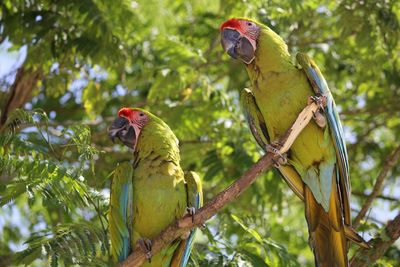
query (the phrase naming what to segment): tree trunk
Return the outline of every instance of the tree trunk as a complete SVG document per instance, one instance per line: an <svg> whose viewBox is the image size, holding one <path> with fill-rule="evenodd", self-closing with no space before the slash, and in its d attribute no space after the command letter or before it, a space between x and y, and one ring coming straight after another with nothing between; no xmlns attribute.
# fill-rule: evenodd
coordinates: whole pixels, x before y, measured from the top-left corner
<svg viewBox="0 0 400 267"><path fill-rule="evenodd" d="M16 77L11 87L5 104L1 109L0 125L0 129L2 129L7 120L9 114L14 110L22 107L30 100L32 91L36 87L37 83L41 77L41 70L37 69L30 68L26 69L22 66L17 71Z"/></svg>

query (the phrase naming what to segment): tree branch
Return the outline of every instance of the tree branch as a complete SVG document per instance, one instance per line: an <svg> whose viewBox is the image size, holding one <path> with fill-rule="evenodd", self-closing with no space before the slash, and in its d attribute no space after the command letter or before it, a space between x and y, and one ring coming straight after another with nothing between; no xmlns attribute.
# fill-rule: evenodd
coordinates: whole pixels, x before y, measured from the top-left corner
<svg viewBox="0 0 400 267"><path fill-rule="evenodd" d="M227 188L215 196L212 200L205 204L202 208L198 210L194 216L187 215L170 225L157 237L152 240L152 253L153 255L160 251L161 249L175 240L191 229L200 225L210 218L226 205L235 199L255 181L258 175L269 169L274 162L280 157L271 153L267 153L251 167L238 179ZM278 142L283 146L278 150L281 154L286 153L297 137L309 122L312 117L314 112L318 110L319 106L314 103L311 103L303 109L292 126ZM134 250L128 258L117 266L139 266L146 261L146 256L142 249L137 245Z"/></svg>
<svg viewBox="0 0 400 267"><path fill-rule="evenodd" d="M380 194L384 181L386 178L389 172L394 166L399 159L400 155L400 146L398 146L385 160L382 168L378 176L372 191L364 203L360 211L356 217L353 222L353 227L355 228L359 225L360 221L364 218L374 199Z"/></svg>
<svg viewBox="0 0 400 267"><path fill-rule="evenodd" d="M400 202L400 199L393 197L381 194L380 194L376 196L376 198L392 202ZM367 198L371 195L360 191L352 191L351 194L362 198Z"/></svg>
<svg viewBox="0 0 400 267"><path fill-rule="evenodd" d="M1 109L0 124L0 130L5 124L7 120L9 113L14 110L18 108L22 108L27 101L31 98L31 94L41 77L41 70L35 70L32 68L26 69L22 66L17 70L16 77L12 85L8 94L8 98L6 102Z"/></svg>
<svg viewBox="0 0 400 267"><path fill-rule="evenodd" d="M400 212L393 220L388 222L385 228L379 237L375 238L368 242L373 248L368 250L369 249L360 249L356 252L351 261L351 267L365 267L370 266L377 260L383 256L389 248L400 236Z"/></svg>

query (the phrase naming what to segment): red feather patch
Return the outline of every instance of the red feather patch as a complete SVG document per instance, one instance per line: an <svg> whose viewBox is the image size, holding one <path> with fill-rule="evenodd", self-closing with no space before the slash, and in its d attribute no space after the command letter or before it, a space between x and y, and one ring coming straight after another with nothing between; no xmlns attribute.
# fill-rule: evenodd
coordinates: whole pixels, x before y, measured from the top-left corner
<svg viewBox="0 0 400 267"><path fill-rule="evenodd" d="M132 112L133 111L129 108L121 108L118 113L118 116L121 117L127 117L129 118L131 116Z"/></svg>
<svg viewBox="0 0 400 267"><path fill-rule="evenodd" d="M229 27L235 29L240 29L241 27L240 23L238 19L233 18L231 19L230 19L226 21L221 25L220 30L221 32L225 27Z"/></svg>

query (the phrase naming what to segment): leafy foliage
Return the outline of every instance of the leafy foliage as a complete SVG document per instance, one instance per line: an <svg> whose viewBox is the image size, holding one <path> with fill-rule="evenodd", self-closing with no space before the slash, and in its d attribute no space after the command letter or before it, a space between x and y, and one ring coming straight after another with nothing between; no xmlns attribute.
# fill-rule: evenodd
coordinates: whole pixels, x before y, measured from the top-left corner
<svg viewBox="0 0 400 267"><path fill-rule="evenodd" d="M101 254L106 254L106 248L108 245L107 235L97 227L93 227L89 222L76 222L69 224L58 225L51 230L53 231L42 231L34 233L26 242L30 246L25 250L16 254L16 261L28 265L35 259L43 253L50 261L51 266L58 266L61 262L66 265L79 264L77 265L104 266L108 266L102 261L96 259L96 255ZM102 251L97 251L99 246Z"/></svg>
<svg viewBox="0 0 400 267"><path fill-rule="evenodd" d="M0 263L20 262L32 265L109 265L106 218L109 178L117 163L132 158L129 150L108 140L106 129L121 106L145 107L167 122L180 140L182 166L187 170L195 170L202 175L206 201L233 181L259 157L260 153L248 129L239 106L239 90L250 85L243 66L226 55L219 46L219 24L231 16L255 18L270 26L286 40L292 53L305 52L314 58L324 74L339 106L348 145L353 196L352 206L356 212L370 191L386 157L399 144L396 137L400 135L400 110L397 102L400 92L399 59L399 27L400 5L398 1L277 1L273 0L221 1L208 0L190 1L178 0L98 1L3 0L0 4L0 44L11 43L10 53L24 47L27 52L23 67L28 71L41 70L41 80L35 88L25 88L33 91L24 108L9 114L7 122L0 130ZM303 206L277 175L272 171L262 176L236 201L212 219L198 237L191 264L197 266L296 266L310 265L313 261L308 245ZM392 197L375 201L368 217L359 228L367 238L379 232L386 220L391 219L398 210L399 186L398 179L400 168L395 165L386 180L382 195ZM15 69L0 82L0 106L2 110L11 92ZM398 246L393 246L380 261L381 265L395 265L400 259Z"/></svg>

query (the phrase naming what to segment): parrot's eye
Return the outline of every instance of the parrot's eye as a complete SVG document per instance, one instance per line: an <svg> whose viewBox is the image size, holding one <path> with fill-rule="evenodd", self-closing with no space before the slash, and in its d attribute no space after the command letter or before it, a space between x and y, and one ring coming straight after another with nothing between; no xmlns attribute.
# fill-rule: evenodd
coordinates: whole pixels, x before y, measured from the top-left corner
<svg viewBox="0 0 400 267"><path fill-rule="evenodd" d="M249 26L253 26L254 25L250 22L247 22L248 27Z"/></svg>
<svg viewBox="0 0 400 267"><path fill-rule="evenodd" d="M140 113L139 116L143 117L144 115L144 113Z"/></svg>

